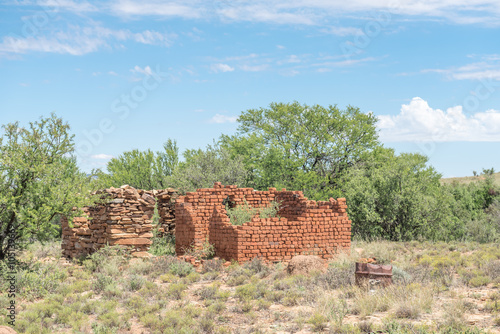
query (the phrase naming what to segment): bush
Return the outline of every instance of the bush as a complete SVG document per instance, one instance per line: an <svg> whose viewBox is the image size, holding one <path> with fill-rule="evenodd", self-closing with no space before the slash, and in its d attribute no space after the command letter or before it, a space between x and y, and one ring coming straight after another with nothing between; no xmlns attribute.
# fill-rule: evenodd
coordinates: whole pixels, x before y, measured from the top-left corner
<svg viewBox="0 0 500 334"><path fill-rule="evenodd" d="M61 284L68 276L66 270L55 263L42 264L39 262L28 266L27 268L19 270L16 275L17 287L21 293L21 295L28 299L42 298L47 295L55 292L60 288Z"/></svg>
<svg viewBox="0 0 500 334"><path fill-rule="evenodd" d="M145 280L142 276L136 275L132 275L128 278L127 283L127 288L131 291L136 291L141 289L144 284Z"/></svg>
<svg viewBox="0 0 500 334"><path fill-rule="evenodd" d="M102 292L104 291L111 286L115 285L117 283L116 282L114 278L102 273L96 273L96 278L93 285L93 289L97 292Z"/></svg>
<svg viewBox="0 0 500 334"><path fill-rule="evenodd" d="M174 275L181 277L185 277L189 275L194 269L192 265L182 260L178 260L178 261L172 263L169 267L169 272Z"/></svg>
<svg viewBox="0 0 500 334"><path fill-rule="evenodd" d="M204 274L207 273L215 273L220 272L223 268L224 260L220 259L210 259L212 260L208 260L204 261L201 272Z"/></svg>
<svg viewBox="0 0 500 334"><path fill-rule="evenodd" d="M175 236L169 234L162 237L158 236L155 231L155 235L152 240L153 242L150 247L149 252L150 253L156 256L176 255L175 248Z"/></svg>
<svg viewBox="0 0 500 334"><path fill-rule="evenodd" d="M188 289L187 288L187 285L180 283L172 283L174 284L170 284L167 288L167 294L172 298L178 300L182 299L184 290Z"/></svg>
<svg viewBox="0 0 500 334"><path fill-rule="evenodd" d="M485 276L477 276L475 277L474 277L469 281L469 285L473 287L478 287L486 285L491 282L491 279L489 277Z"/></svg>
<svg viewBox="0 0 500 334"><path fill-rule="evenodd" d="M230 223L234 225L242 225L247 222L251 221L252 218L257 214L259 214L260 218L268 218L279 217L277 214L279 210L280 202L271 201L268 207L256 208L251 207L244 198L244 204L237 206L233 208L229 208L229 204L226 204L226 208L227 214L230 219Z"/></svg>
<svg viewBox="0 0 500 334"><path fill-rule="evenodd" d="M252 218L258 213L258 209L251 207L245 199L243 205L239 205L233 208L230 208L226 205L227 216L228 215L230 219L230 223L234 225L242 225L247 222L251 221Z"/></svg>
<svg viewBox="0 0 500 334"><path fill-rule="evenodd" d="M351 263L331 263L325 273L318 275L315 279L317 283L322 287L328 289L336 289L342 287L347 287L353 285L354 283L353 267Z"/></svg>
<svg viewBox="0 0 500 334"><path fill-rule="evenodd" d="M91 272L98 272L111 274L116 275L120 273L118 267L126 264L130 258L130 254L128 249L124 247L118 245L112 246L107 245L89 256L83 262L84 267Z"/></svg>
<svg viewBox="0 0 500 334"><path fill-rule="evenodd" d="M322 331L326 328L326 324L328 319L323 315L319 313L315 313L314 315L309 318L308 323L312 325L312 329L317 332Z"/></svg>

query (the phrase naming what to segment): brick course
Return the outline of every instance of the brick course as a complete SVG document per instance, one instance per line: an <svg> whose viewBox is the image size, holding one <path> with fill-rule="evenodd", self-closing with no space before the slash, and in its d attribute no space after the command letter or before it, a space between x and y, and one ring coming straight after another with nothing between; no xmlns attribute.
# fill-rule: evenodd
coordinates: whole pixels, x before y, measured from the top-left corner
<svg viewBox="0 0 500 334"><path fill-rule="evenodd" d="M224 186L216 182L213 188L205 188L179 197L176 202L176 254L183 255L188 248L201 249L206 241L215 246L216 256L229 260L244 262L258 256L270 261L286 261L299 254L315 254L327 260L340 250L350 248L351 232L351 223L346 212L347 207L345 198L331 199L327 201L309 201L301 191L278 191L274 188L264 191L256 191L251 188L238 188L232 184ZM244 198L251 207L266 207L272 200L281 202L278 214L281 218L262 219L257 216L241 226L230 225L223 200L227 198L236 205L244 204Z"/></svg>

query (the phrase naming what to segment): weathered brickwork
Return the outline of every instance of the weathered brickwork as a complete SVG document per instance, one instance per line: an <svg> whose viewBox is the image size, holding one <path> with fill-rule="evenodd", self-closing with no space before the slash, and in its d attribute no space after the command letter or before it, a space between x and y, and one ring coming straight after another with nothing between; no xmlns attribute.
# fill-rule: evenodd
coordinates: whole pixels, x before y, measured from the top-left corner
<svg viewBox="0 0 500 334"><path fill-rule="evenodd" d="M160 225L158 229L159 233L174 233L175 225L175 205L171 200L176 194L174 189L148 191L138 190L129 186L123 186L119 188L112 188L99 192L107 197L106 204L83 208L84 213L90 218L79 217L73 218L73 228L69 227L67 220L63 218L62 225L62 241L63 255L69 257L77 257L90 254L107 244L112 245L126 245L132 248L132 254L136 256L147 256L146 251L150 248L153 228L152 221L156 201L157 205Z"/></svg>
<svg viewBox="0 0 500 334"><path fill-rule="evenodd" d="M196 192L192 192L178 198L175 205L176 215L176 253L181 256L189 248L201 249L206 241L215 246L216 255L227 260L234 260L244 262L258 256L271 261L290 260L294 255L305 254L313 254L328 259L340 250L350 248L351 224L346 212L347 206L344 198L326 201L311 201L304 197L301 191L278 191L274 188L269 188L269 191L256 191L251 188L239 188L231 185L226 187L217 182L213 188L200 189ZM273 218L263 219L256 217L241 226L231 225L223 200L228 200L233 205L243 204L245 199L251 207L266 207L272 201L282 202L278 214L282 218Z"/></svg>

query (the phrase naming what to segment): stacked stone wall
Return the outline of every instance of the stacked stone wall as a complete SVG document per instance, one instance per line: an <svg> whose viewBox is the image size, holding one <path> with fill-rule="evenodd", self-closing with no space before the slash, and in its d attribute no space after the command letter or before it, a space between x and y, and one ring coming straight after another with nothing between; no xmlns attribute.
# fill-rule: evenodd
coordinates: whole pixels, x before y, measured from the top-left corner
<svg viewBox="0 0 500 334"><path fill-rule="evenodd" d="M158 232L162 234L173 234L175 230L175 206L171 199L177 194L174 189L148 191L138 190L129 186L123 186L119 188L112 188L99 192L103 196L104 204L82 208L87 217L77 217L73 219L73 227L69 226L67 219L63 218L62 223L62 241L63 255L67 257L77 257L90 254L107 244L112 245L124 245L130 247L134 256L148 256L147 252L152 242L153 218L155 203L157 203L159 218Z"/></svg>
<svg viewBox="0 0 500 334"><path fill-rule="evenodd" d="M192 192L178 198L176 202L176 253L181 256L190 248L201 249L206 241L214 245L216 255L227 260L234 260L244 262L258 256L271 261L290 260L294 255L305 254L314 254L326 259L332 258L334 254L341 250L350 248L351 234L351 223L346 212L347 206L344 198L334 199L327 201L311 201L304 197L301 191L278 191L274 188L264 191L256 191L251 188L238 188L234 186L224 186L217 182L213 188L207 188ZM227 202L232 206L244 204L245 200L251 207L267 207L273 200L281 203L278 214L282 218L271 218L263 219L256 216L251 221L239 226L231 225L225 206Z"/></svg>

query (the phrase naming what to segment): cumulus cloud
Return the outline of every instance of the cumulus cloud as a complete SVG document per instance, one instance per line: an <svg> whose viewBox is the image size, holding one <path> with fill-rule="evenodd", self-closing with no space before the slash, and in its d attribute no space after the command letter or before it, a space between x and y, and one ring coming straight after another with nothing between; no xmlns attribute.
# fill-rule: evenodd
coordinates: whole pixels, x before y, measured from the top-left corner
<svg viewBox="0 0 500 334"><path fill-rule="evenodd" d="M230 116L219 114L214 115L209 121L209 123L215 123L219 124L226 123L234 123L236 122L238 117L236 116Z"/></svg>
<svg viewBox="0 0 500 334"><path fill-rule="evenodd" d="M106 154L97 154L95 155L91 155L92 160L93 159L104 160L108 160L113 158L114 156Z"/></svg>
<svg viewBox="0 0 500 334"><path fill-rule="evenodd" d="M227 64L222 63L218 63L216 64L212 64L210 67L213 73L214 72L216 73L221 72L229 72L234 71L234 67L232 67Z"/></svg>
<svg viewBox="0 0 500 334"><path fill-rule="evenodd" d="M400 142L404 141L425 142L441 142L464 141L476 142L487 141L493 142L500 141L500 110L488 110L484 112L480 112L470 115L464 114L462 106L457 106L451 107L445 110L435 109L429 106L428 102L419 97L414 97L409 104L403 104L400 113L396 115L383 115L378 117L379 121L378 125L381 140L385 142Z"/></svg>

